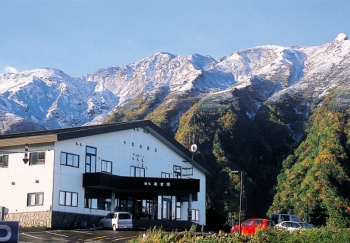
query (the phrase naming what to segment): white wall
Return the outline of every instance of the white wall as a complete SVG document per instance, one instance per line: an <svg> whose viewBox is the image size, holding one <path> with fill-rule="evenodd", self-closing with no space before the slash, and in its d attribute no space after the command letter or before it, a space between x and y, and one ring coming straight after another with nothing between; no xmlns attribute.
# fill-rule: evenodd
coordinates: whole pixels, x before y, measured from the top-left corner
<svg viewBox="0 0 350 243"><path fill-rule="evenodd" d="M161 172L169 173L173 178L173 165L185 167L192 166L188 163L184 162L184 159L152 135L141 128L137 130L133 129L105 134L64 141L57 142L55 146L56 155L55 176L55 181L54 186L55 190L53 209L66 212L85 213L100 215L104 215L107 213L102 210L90 209L84 208L84 189L82 186L82 174L85 173L85 158L86 146L97 147L97 155L96 172L101 172L101 160L113 161L112 169L113 174L123 176L130 176L130 165L146 167L145 177L161 177ZM199 223L205 224L205 175L195 168L193 178L200 179L200 193L198 193L198 202L192 202L192 208L200 210L201 215ZM58 205L58 196L59 190L74 192L78 192L78 207L62 206ZM63 166L59 164L60 158L60 151L80 155L80 161L79 168L67 166Z"/></svg>
<svg viewBox="0 0 350 243"><path fill-rule="evenodd" d="M170 173L170 177L173 178L173 165L188 167L192 166L187 162L183 162L185 159L180 156L152 135L140 127L137 131L133 129L100 135L56 142L55 145L50 147L51 151L46 151L46 161L44 165L36 165L30 166L23 163L23 153L15 154L10 154L8 168L0 168L0 181L3 186L0 187L0 206L6 206L12 211L24 212L49 210L52 204L52 210L65 212L80 213L99 215L104 215L108 212L101 210L84 208L84 188L81 186L83 181L82 176L85 171L85 160L86 146L97 147L97 153L96 172L101 172L101 160L113 161L113 174L123 176L130 176L130 165L141 166L143 157L143 166L146 168L145 177L161 177L161 172ZM192 202L192 208L200 210L200 224L205 224L205 175L195 167L192 178L200 179L200 189L197 202ZM78 193L78 207L64 206L59 206L59 190ZM60 160L61 152L71 153L79 155L79 168L68 166L60 165ZM40 192L44 191L44 206L37 206L27 207L27 192ZM187 203L183 203L182 214L186 215L183 219L187 219L187 208ZM30 151L39 149L46 150L48 146L36 147L30 147ZM13 186L10 184L13 180L17 184ZM56 162L53 167L53 157ZM39 183L34 182L39 179Z"/></svg>
<svg viewBox="0 0 350 243"><path fill-rule="evenodd" d="M9 213L44 211L50 210L52 203L53 173L52 175L53 167L54 151L46 151L45 160L45 164L32 165L26 164L23 161L24 153L20 153L9 154L9 163L8 168L0 168L0 205L9 208ZM36 192L44 192L44 200L43 205L37 206L27 206L27 193L34 193ZM30 147L29 151L42 151L47 149L47 147ZM16 185L11 185L13 181ZM39 183L34 182L38 179ZM24 146L22 151L24 152Z"/></svg>

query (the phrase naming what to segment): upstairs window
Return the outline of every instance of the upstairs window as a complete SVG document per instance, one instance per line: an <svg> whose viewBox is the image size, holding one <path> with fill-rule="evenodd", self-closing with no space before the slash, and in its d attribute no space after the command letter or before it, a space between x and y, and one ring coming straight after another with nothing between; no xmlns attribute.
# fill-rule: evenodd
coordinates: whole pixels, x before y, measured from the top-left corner
<svg viewBox="0 0 350 243"><path fill-rule="evenodd" d="M181 178L182 174L181 166L173 165L173 177L176 178Z"/></svg>
<svg viewBox="0 0 350 243"><path fill-rule="evenodd" d="M86 158L85 169L86 173L92 173L96 172L96 158L97 150L96 148L87 146L86 149Z"/></svg>
<svg viewBox="0 0 350 243"><path fill-rule="evenodd" d="M79 167L79 155L72 154L63 152L61 154L61 159L60 164L63 165L75 167Z"/></svg>
<svg viewBox="0 0 350 243"><path fill-rule="evenodd" d="M161 178L170 178L170 173L165 172L161 172Z"/></svg>
<svg viewBox="0 0 350 243"><path fill-rule="evenodd" d="M45 164L45 152L31 152L29 158L29 165Z"/></svg>
<svg viewBox="0 0 350 243"><path fill-rule="evenodd" d="M101 163L101 172L110 173L112 173L112 162L110 161L102 160Z"/></svg>
<svg viewBox="0 0 350 243"><path fill-rule="evenodd" d="M130 169L130 176L133 177L145 177L145 168L136 166L131 166Z"/></svg>
<svg viewBox="0 0 350 243"><path fill-rule="evenodd" d="M1 155L0 158L0 168L7 168L8 166L8 155Z"/></svg>

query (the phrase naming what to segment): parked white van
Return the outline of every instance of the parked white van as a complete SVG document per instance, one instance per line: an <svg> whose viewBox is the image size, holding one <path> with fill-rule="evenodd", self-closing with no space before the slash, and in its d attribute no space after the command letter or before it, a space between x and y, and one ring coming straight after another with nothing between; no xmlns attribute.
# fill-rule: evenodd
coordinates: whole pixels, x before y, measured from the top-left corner
<svg viewBox="0 0 350 243"><path fill-rule="evenodd" d="M112 228L113 230L114 231L118 229L132 229L133 227L132 218L132 214L131 214L128 212L113 212L115 213L110 213L105 217L101 219L99 224L102 229L105 228Z"/></svg>

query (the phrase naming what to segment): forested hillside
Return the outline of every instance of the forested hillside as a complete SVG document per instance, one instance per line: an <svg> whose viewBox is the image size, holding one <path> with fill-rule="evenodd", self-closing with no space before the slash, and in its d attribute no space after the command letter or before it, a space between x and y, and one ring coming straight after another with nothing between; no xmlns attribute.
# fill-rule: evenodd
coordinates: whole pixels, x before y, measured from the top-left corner
<svg viewBox="0 0 350 243"><path fill-rule="evenodd" d="M268 212L283 211L296 213L300 218L313 223L334 226L349 226L350 220L350 122L350 116L348 104L347 105L336 103L335 96L341 92L339 89L338 92L334 92L325 99L322 105L312 116L307 130L307 137L298 147L295 151L284 160L282 172L278 175L278 179L273 203Z"/></svg>

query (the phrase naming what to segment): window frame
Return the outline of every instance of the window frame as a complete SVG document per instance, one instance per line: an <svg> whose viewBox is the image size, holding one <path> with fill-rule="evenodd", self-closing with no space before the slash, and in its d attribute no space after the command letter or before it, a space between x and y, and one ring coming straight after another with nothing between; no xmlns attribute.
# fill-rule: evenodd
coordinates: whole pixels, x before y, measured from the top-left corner
<svg viewBox="0 0 350 243"><path fill-rule="evenodd" d="M113 162L111 161L105 160L101 160L101 172L106 173L112 174L113 168ZM106 167L107 169L105 170L102 169L104 168L103 164L106 163ZM108 164L110 164L110 171L108 171Z"/></svg>
<svg viewBox="0 0 350 243"><path fill-rule="evenodd" d="M46 154L46 152L44 151L38 151L36 152L30 152L29 155L29 165L36 165L45 164ZM43 160L42 157L40 160L40 155L44 155L44 156ZM34 157L33 159L34 155L36 155L35 159ZM34 159L35 161L35 162L33 161Z"/></svg>
<svg viewBox="0 0 350 243"><path fill-rule="evenodd" d="M176 220L182 219L181 218L181 210L182 212L181 202L176 202L176 207L175 205L176 209Z"/></svg>
<svg viewBox="0 0 350 243"><path fill-rule="evenodd" d="M9 155L3 154L5 155L0 155L0 168L8 168L9 160ZM6 160L7 164L5 166L5 162L4 158L8 158Z"/></svg>
<svg viewBox="0 0 350 243"><path fill-rule="evenodd" d="M80 160L80 156L76 154L65 152L62 151L61 153L60 160L60 165L68 166L72 167L79 168ZM68 156L73 156L72 165L68 164ZM62 156L65 155L65 163L62 163ZM77 166L74 165L75 158L77 158Z"/></svg>
<svg viewBox="0 0 350 243"><path fill-rule="evenodd" d="M173 178L178 178L178 179L180 178L181 180L182 176L182 167L177 165L173 165Z"/></svg>
<svg viewBox="0 0 350 243"><path fill-rule="evenodd" d="M44 204L44 192L34 192L32 193L27 193L27 207L36 206L43 206ZM34 204L31 203L31 199L32 199L31 195L34 195ZM40 201L40 197L41 199L41 204Z"/></svg>
<svg viewBox="0 0 350 243"><path fill-rule="evenodd" d="M165 172L161 172L161 178L170 178L170 173Z"/></svg>
<svg viewBox="0 0 350 243"><path fill-rule="evenodd" d="M85 172L88 173L95 173L96 171L96 164L97 152L97 148L95 147L90 146L86 146L85 161ZM89 152L89 149L93 149L95 153L93 153ZM88 167L89 169L89 170L87 169Z"/></svg>
<svg viewBox="0 0 350 243"><path fill-rule="evenodd" d="M195 221L196 222L200 221L200 210L198 209L192 209L191 212L191 221Z"/></svg>
<svg viewBox="0 0 350 243"><path fill-rule="evenodd" d="M78 207L78 193L76 192L66 191L60 190L59 193L59 205L62 206ZM67 202L67 200L68 198L70 202ZM75 206L74 204L73 200L74 202L75 200ZM63 196L63 199L60 197ZM69 196L69 197L66 196L70 195ZM62 204L61 202L62 199ZM75 194L75 198L74 196Z"/></svg>
<svg viewBox="0 0 350 243"><path fill-rule="evenodd" d="M136 166L131 165L130 168L130 177L145 177L145 172L146 172L144 167Z"/></svg>

